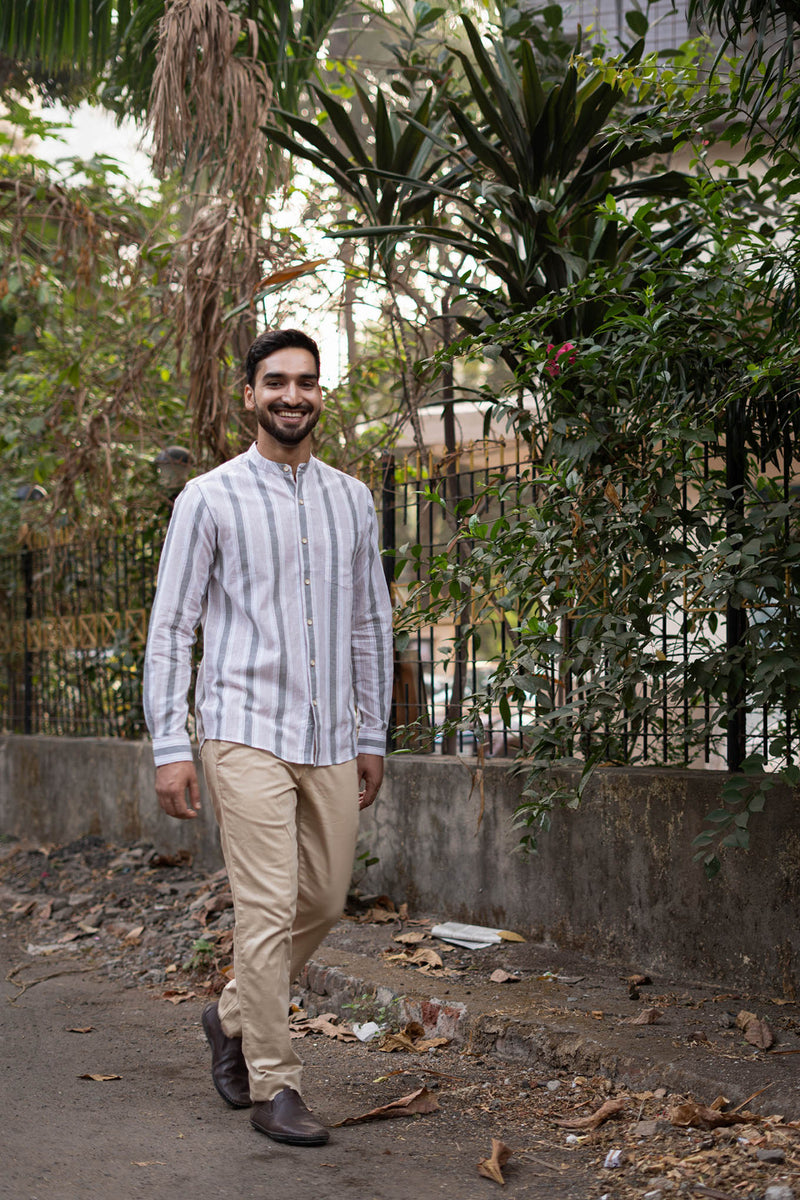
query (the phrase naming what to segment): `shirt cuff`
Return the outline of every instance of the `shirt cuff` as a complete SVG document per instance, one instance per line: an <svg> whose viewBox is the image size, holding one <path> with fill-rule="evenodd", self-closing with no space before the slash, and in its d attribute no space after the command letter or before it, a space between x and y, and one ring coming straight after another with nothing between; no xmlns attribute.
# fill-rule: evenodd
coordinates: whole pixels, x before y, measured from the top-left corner
<svg viewBox="0 0 800 1200"><path fill-rule="evenodd" d="M385 756L387 751L386 743L387 737L386 732L372 731L367 731L361 730L358 735L357 742L357 753L362 754L372 754L381 756Z"/></svg>
<svg viewBox="0 0 800 1200"><path fill-rule="evenodd" d="M192 747L188 735L184 738L173 737L153 739L153 754L156 767L166 765L170 763L187 761L193 763L194 757Z"/></svg>

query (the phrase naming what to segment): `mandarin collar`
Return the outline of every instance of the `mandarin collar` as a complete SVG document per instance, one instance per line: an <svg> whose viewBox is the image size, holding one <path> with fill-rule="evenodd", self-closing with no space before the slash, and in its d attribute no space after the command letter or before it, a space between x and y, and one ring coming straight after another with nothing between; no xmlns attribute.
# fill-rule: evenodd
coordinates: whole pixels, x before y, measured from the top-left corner
<svg viewBox="0 0 800 1200"><path fill-rule="evenodd" d="M287 472L284 468L288 465L264 457L259 451L254 441L245 453L247 460L259 470L267 474L277 476L292 475L291 468ZM308 462L298 464L297 477L303 476L309 469L314 469L317 461L312 454Z"/></svg>

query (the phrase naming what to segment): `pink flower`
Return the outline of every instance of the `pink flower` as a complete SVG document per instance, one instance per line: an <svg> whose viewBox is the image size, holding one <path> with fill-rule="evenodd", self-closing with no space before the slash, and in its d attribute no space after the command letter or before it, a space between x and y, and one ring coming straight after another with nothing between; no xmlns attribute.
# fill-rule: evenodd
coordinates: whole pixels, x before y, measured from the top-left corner
<svg viewBox="0 0 800 1200"><path fill-rule="evenodd" d="M555 350L555 354L551 356L545 364L544 369L553 378L559 375L561 369L558 363L558 359L563 355L575 350L574 344L566 341L560 348L556 350L554 344L548 344L547 349L548 354ZM576 358L576 353L572 352L567 359L568 364L573 364Z"/></svg>

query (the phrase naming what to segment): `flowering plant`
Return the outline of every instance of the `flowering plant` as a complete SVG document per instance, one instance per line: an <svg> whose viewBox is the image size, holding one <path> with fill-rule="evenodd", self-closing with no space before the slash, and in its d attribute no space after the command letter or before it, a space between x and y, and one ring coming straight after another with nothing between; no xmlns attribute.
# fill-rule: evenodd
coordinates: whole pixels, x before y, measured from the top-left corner
<svg viewBox="0 0 800 1200"><path fill-rule="evenodd" d="M561 368L557 360L563 355L570 353L566 363L573 364L576 358L575 347L573 343L565 342L557 351L554 344L548 344L547 348L547 352L549 356L544 368L549 375L554 378L559 375ZM555 354L551 353L555 350Z"/></svg>

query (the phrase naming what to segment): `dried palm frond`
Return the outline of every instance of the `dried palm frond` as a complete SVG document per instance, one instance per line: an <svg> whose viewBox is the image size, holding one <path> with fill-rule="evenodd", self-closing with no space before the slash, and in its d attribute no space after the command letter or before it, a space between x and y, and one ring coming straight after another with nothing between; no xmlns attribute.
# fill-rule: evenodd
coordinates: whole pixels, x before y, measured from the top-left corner
<svg viewBox="0 0 800 1200"><path fill-rule="evenodd" d="M223 198L215 198L197 211L184 238L185 259L181 275L181 308L177 314L179 339L189 341L189 390L187 405L193 416L195 444L209 452L216 462L222 461L230 455L228 433L232 393L227 381L229 363L233 359L237 367L255 333L254 316L248 303L256 293L266 255L266 248L255 224L239 206ZM243 310L235 320L228 319L227 312L238 301Z"/></svg>
<svg viewBox="0 0 800 1200"><path fill-rule="evenodd" d="M259 128L271 101L272 87L263 64L257 60L258 32L255 21L238 18L221 0L174 0L167 7L160 24L157 60L151 91L150 119L154 140L154 166L159 173L175 167L195 176L204 169L221 190L243 188L265 174L270 144ZM249 39L251 57L236 52L242 39Z"/></svg>

